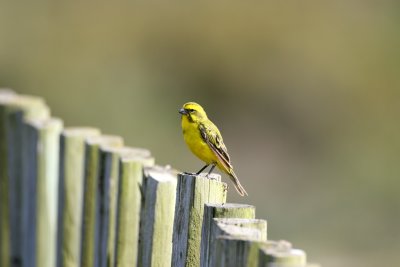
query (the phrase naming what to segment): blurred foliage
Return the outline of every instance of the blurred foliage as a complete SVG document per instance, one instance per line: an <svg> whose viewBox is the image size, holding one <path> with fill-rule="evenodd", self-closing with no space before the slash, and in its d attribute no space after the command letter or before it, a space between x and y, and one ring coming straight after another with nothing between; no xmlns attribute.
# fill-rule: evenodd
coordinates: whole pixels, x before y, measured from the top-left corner
<svg viewBox="0 0 400 267"><path fill-rule="evenodd" d="M399 116L400 112L400 21L399 4L395 1L278 1L252 2L204 1L200 3L172 2L45 1L21 3L17 1L4 1L0 5L0 85L13 88L20 93L44 96L55 115L63 118L66 125L98 126L103 132L122 135L128 145L150 148L160 164L169 164L186 171L196 171L202 164L191 155L182 141L178 109L185 101L197 101L204 106L223 134L239 176L250 195L247 199L240 199L231 187L229 198L231 202L245 202L257 205L257 217L267 219L269 223L269 237L273 239L287 239L308 252L311 261L321 262L323 266L393 266L399 261L400 237L400 170L399 166L400 132Z"/></svg>

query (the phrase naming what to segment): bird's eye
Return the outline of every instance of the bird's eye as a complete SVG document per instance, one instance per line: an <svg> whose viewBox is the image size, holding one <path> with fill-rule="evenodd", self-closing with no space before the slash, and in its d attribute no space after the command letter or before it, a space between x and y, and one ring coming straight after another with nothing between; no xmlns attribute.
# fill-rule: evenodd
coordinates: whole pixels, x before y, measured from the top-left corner
<svg viewBox="0 0 400 267"><path fill-rule="evenodd" d="M195 110L193 109L189 109L190 114L191 113L195 112Z"/></svg>

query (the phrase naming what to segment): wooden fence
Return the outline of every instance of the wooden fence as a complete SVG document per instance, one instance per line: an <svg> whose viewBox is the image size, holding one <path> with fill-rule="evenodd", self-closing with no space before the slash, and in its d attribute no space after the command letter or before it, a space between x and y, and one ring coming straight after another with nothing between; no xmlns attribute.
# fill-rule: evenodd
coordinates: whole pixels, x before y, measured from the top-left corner
<svg viewBox="0 0 400 267"><path fill-rule="evenodd" d="M291 244L285 241L267 241L267 221L255 218L255 207L250 205L226 203L227 184L222 183L219 175L214 174L209 177L182 173L168 167L157 166L149 150L125 146L122 137L104 135L96 128L64 128L61 119L51 117L49 109L42 98L20 95L3 88L0 92L0 267L86 267L179 266L225 267L250 266L308 266L304 251L292 248Z"/></svg>

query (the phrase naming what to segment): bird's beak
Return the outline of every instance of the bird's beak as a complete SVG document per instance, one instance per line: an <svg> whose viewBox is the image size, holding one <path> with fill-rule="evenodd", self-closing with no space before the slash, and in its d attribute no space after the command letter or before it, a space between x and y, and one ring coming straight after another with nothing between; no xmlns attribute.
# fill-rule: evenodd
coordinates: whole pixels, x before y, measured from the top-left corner
<svg viewBox="0 0 400 267"><path fill-rule="evenodd" d="M186 110L182 108L179 110L179 113L183 115L187 115L188 114L187 110Z"/></svg>

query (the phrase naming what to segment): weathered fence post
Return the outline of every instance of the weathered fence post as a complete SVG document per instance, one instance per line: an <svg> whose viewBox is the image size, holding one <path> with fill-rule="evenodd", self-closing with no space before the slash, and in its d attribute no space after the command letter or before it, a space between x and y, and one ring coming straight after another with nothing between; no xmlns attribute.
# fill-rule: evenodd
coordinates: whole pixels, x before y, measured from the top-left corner
<svg viewBox="0 0 400 267"><path fill-rule="evenodd" d="M285 241L267 241L267 221L255 219L255 207L250 205L225 203L227 186L221 182L219 175L178 174L169 167L154 166L154 159L147 149L123 147L123 138L116 136L102 136L97 128L69 128L62 130L62 120L51 118L49 109L41 98L17 95L13 91L0 89L0 267L133 267L137 266L210 267L315 267L319 265L306 264L306 255L304 251L292 248L291 244Z"/></svg>
<svg viewBox="0 0 400 267"><path fill-rule="evenodd" d="M10 233L9 210L9 202L8 198L9 194L8 185L8 175L7 144L7 119L6 106L13 100L11 99L17 96L11 90L1 89L0 92L0 266L9 267L10 265Z"/></svg>
<svg viewBox="0 0 400 267"><path fill-rule="evenodd" d="M25 192L30 199L28 207L28 211L23 218L24 228L24 256L25 266L52 267L56 265L56 261L57 213L58 180L59 170L59 142L61 130L63 125L61 120L52 118L43 120L29 120L25 126L24 135L24 178L28 192Z"/></svg>
<svg viewBox="0 0 400 267"><path fill-rule="evenodd" d="M129 267L136 266L138 258L139 235L140 215L141 210L143 171L143 166L152 166L154 163L154 158L150 157L150 152L146 150L131 149L131 150L122 151L120 161L120 169L118 197L117 222L116 231L116 266L121 267Z"/></svg>
<svg viewBox="0 0 400 267"><path fill-rule="evenodd" d="M101 154L100 147L104 146L115 147L123 147L123 141L121 137L115 136L108 136L102 135L98 136L89 137L86 141L85 169L84 182L84 196L83 211L82 234L81 249L82 253L81 258L81 267L87 267L100 266L99 258L105 255L101 255L99 248L101 243L100 216L100 205L101 181L100 177L104 169Z"/></svg>
<svg viewBox="0 0 400 267"><path fill-rule="evenodd" d="M83 205L84 172L85 166L85 140L90 137L100 135L100 130L93 128L67 128L62 133L60 141L60 163L58 215L58 231L57 266L64 267L72 267L79 266L81 253L81 240Z"/></svg>
<svg viewBox="0 0 400 267"><path fill-rule="evenodd" d="M249 237L254 240L261 241L267 241L267 221L262 219L256 219L234 218L214 218L211 227L211 231L210 237L216 237L222 235L228 235L240 237Z"/></svg>
<svg viewBox="0 0 400 267"><path fill-rule="evenodd" d="M258 260L258 246L256 246L257 242L262 242L267 240L267 223L265 220L255 219L223 218L219 218L217 219L213 219L213 223L211 227L210 242L210 253L209 258L210 266L225 266L229 267L234 266L247 266L256 267Z"/></svg>
<svg viewBox="0 0 400 267"><path fill-rule="evenodd" d="M171 262L172 250L172 240L174 217L177 178L177 172L168 168L156 166L154 167L147 167L144 169L145 179L143 183L143 197L140 227L140 236L139 259L138 266L145 267L160 267L167 266Z"/></svg>
<svg viewBox="0 0 400 267"><path fill-rule="evenodd" d="M119 162L122 151L134 150L137 154L140 149L118 148L107 146L102 146L100 147L103 169L100 176L102 192L99 193L99 204L101 210L107 210L106 214L102 214L103 220L107 220L107 244L101 244L101 248L106 245L106 252L100 252L104 255L100 255L101 259L101 262L106 262L107 267L115 267L116 228L118 192L119 180L119 169L120 167ZM145 150L141 152L150 156L150 151Z"/></svg>
<svg viewBox="0 0 400 267"><path fill-rule="evenodd" d="M214 254L219 256L215 258L212 267L258 267L258 259L259 243L255 240L248 237L240 237L225 235L217 238L217 252Z"/></svg>
<svg viewBox="0 0 400 267"><path fill-rule="evenodd" d="M26 119L43 119L49 117L49 110L42 99L37 97L19 95L15 95L8 91L3 91L2 96L0 113L1 121L0 137L2 145L2 156L0 160L0 168L2 172L0 177L0 181L1 223L0 235L2 240L1 247L0 262L6 266L29 266L29 262L23 262L24 243L25 245L24 234L26 224L23 224L22 218L29 212L28 207L30 199L24 193L27 189L23 176L23 159L23 124Z"/></svg>
<svg viewBox="0 0 400 267"><path fill-rule="evenodd" d="M205 203L222 204L226 202L226 192L227 188L226 184L220 181L220 176L215 174L209 176L186 174L182 173L178 175L178 182L176 196L176 202L173 238L173 245L172 266L178 266L195 267L200 266L200 257L201 235Z"/></svg>
<svg viewBox="0 0 400 267"><path fill-rule="evenodd" d="M214 224L213 218L236 218L255 219L255 207L250 205L244 204L240 204L226 203L224 204L205 204L203 224L202 228L201 249L201 257L200 261L201 267L206 267L210 266L210 250L215 250L215 241L211 242L211 229L213 222Z"/></svg>
<svg viewBox="0 0 400 267"><path fill-rule="evenodd" d="M259 254L259 267L293 267L306 266L306 254L303 250L297 249L293 249L291 244L286 241L278 241L274 242L268 242L260 245Z"/></svg>

